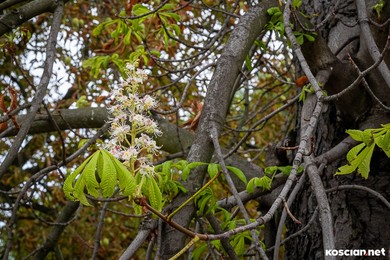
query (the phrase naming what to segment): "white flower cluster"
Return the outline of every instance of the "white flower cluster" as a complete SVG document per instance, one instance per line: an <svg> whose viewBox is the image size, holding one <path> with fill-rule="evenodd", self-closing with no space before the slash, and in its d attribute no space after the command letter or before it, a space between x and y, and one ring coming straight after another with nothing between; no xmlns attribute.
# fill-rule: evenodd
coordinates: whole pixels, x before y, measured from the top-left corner
<svg viewBox="0 0 390 260"><path fill-rule="evenodd" d="M124 162L133 173L138 172L141 174L153 174L154 172L151 162L151 157L161 148L156 145L156 141L152 139L151 135L157 136L162 134L157 125L148 115L149 110L155 108L157 104L156 100L152 97L148 95L141 97L138 92L138 88L147 79L147 75L145 71L141 69L136 69L138 62L132 64L127 64L125 71L128 77L123 83L121 88L112 91L115 104L108 108L109 112L113 117L111 120L111 127L110 132L112 137L105 147L109 151L116 157Z"/></svg>

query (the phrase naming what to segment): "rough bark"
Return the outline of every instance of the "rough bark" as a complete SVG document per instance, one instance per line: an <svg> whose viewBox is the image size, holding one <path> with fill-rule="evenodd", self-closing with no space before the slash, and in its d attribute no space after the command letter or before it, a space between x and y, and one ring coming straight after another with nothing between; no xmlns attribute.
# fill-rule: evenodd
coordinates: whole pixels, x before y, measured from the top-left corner
<svg viewBox="0 0 390 260"><path fill-rule="evenodd" d="M371 98L360 83L355 89L334 102L330 103L327 110L323 114L317 128L317 133L315 139L316 145L312 154L321 158L331 158L321 176L325 189L333 188L345 184L355 184L367 187L378 192L389 201L390 195L388 187L390 179L387 173L390 167L390 161L381 151L375 151L372 159L370 175L367 181L358 175L338 176L334 175L338 167L346 163L345 157L346 149L343 155L337 158L329 155L322 157L320 155L330 150L346 137L345 129L362 129L378 127L382 124L390 121L389 112L377 107L375 101ZM323 37L333 54L338 57L328 83L323 87L331 94L338 93L354 81L358 75L356 69L347 61L349 54L357 64L362 72L375 62L369 52L370 46L362 36L355 1L304 1L305 12L320 14L311 20L314 25L322 21L327 13L334 11L336 15L317 31ZM361 190L350 189L331 192L327 194L333 217L333 228L335 235L335 249L388 249L390 242L390 235L389 209L378 198ZM286 259L325 259L322 243L320 219L317 217L315 221L306 232L288 241L285 250ZM293 214L305 225L310 219L317 206L316 199L311 186L307 182L305 187L300 193L292 207ZM388 89L379 69L375 69L365 77L371 89L385 105L390 101ZM385 44L389 28L376 28L371 24L373 36L380 50ZM308 59L312 59L309 55L319 57L325 54L324 50L309 48L305 54ZM287 225L288 229L287 236L296 233L301 227L291 221ZM366 1L366 9L371 19L375 20L371 7L377 2L371 1ZM382 17L385 21L390 14L388 2L383 8ZM319 69L312 62L312 70ZM335 2L339 2L338 8L334 10ZM384 60L388 61L388 54Z"/></svg>
<svg viewBox="0 0 390 260"><path fill-rule="evenodd" d="M267 15L266 10L277 3L273 1L263 1L257 6L251 9L241 18L239 23L232 33L217 64L216 68L208 88L199 125L193 145L192 145L187 159L191 162L197 161L206 162L210 161L214 152L213 144L209 134L210 123L215 122L220 132L225 119L236 78L239 73L244 60L254 41L258 36L267 20ZM185 244L186 236L167 225L163 225L162 259L168 259L177 253ZM202 185L206 171L200 167L191 173L185 185L189 192L185 195L180 195L173 201L173 207L177 207L181 204ZM173 220L183 226L188 227L195 211L195 207L193 203L186 206Z"/></svg>

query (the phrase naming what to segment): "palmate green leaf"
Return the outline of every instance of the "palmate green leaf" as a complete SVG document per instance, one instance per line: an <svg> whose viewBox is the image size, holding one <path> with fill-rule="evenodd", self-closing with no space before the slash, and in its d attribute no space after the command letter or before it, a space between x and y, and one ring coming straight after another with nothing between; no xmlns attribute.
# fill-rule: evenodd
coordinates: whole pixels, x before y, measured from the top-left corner
<svg viewBox="0 0 390 260"><path fill-rule="evenodd" d="M378 146L380 148L385 152L388 157L390 157L390 130L387 130L384 135L379 136L375 138L375 142Z"/></svg>
<svg viewBox="0 0 390 260"><path fill-rule="evenodd" d="M119 187L123 194L123 195L127 196L131 196L135 192L136 188L136 182L134 177L121 162L117 159L111 154L108 151L102 150L102 153L104 153L109 156L116 169L118 182Z"/></svg>
<svg viewBox="0 0 390 260"><path fill-rule="evenodd" d="M114 193L117 180L117 171L110 157L106 153L102 152L103 166L103 171L100 184L100 187L102 190L103 197L111 197Z"/></svg>
<svg viewBox="0 0 390 260"><path fill-rule="evenodd" d="M85 185L87 189L88 194L92 195L93 197L97 198L99 197L99 193L97 189L99 188L99 183L97 182L96 175L97 162L100 154L100 151L96 151L92 156L92 157L89 162L85 167L82 174L82 178L77 181L77 182L81 180L82 179L85 181ZM76 190L76 187L77 183L76 183L75 188Z"/></svg>
<svg viewBox="0 0 390 260"><path fill-rule="evenodd" d="M207 187L201 194L196 203L197 203L199 213L202 215L206 215L207 213L212 212L215 210L216 206L216 200L213 191L210 187ZM206 208L206 212L205 210Z"/></svg>
<svg viewBox="0 0 390 260"><path fill-rule="evenodd" d="M356 147L351 148L351 150L347 153L346 157L348 161L348 162L352 163L351 162L356 159L358 154L366 145L365 143L361 143L361 144L354 146Z"/></svg>
<svg viewBox="0 0 390 260"><path fill-rule="evenodd" d="M256 177L254 178L252 178L248 183L246 187L246 191L249 193L253 193L255 188L255 181L254 183Z"/></svg>
<svg viewBox="0 0 390 260"><path fill-rule="evenodd" d="M235 235L231 243L235 251L238 256L242 256L245 252L245 235L244 237L243 233L238 233L240 234Z"/></svg>
<svg viewBox="0 0 390 260"><path fill-rule="evenodd" d="M362 137L363 133L363 131L358 130L354 129L350 129L346 131L344 131L348 134L356 141L361 142L363 141Z"/></svg>
<svg viewBox="0 0 390 260"><path fill-rule="evenodd" d="M92 36L96 37L96 36L100 35L102 31L103 31L105 27L115 23L117 21L113 20L110 19L106 21L101 23L95 28L94 28L92 32Z"/></svg>
<svg viewBox="0 0 390 260"><path fill-rule="evenodd" d="M278 16L279 14L282 15L282 13L279 7L272 7L268 9L267 12L268 14L272 16L277 14Z"/></svg>
<svg viewBox="0 0 390 260"><path fill-rule="evenodd" d="M353 160L347 165L340 167L336 173L336 175L340 175L349 174L357 170L358 168L358 172L363 178L367 179L370 169L370 162L375 146L374 142L371 145L367 146L363 149L361 151L354 160Z"/></svg>
<svg viewBox="0 0 390 260"><path fill-rule="evenodd" d="M266 167L264 170L265 174L273 175L278 169L278 166L268 166L270 167Z"/></svg>
<svg viewBox="0 0 390 260"><path fill-rule="evenodd" d="M178 169L178 170L182 170L188 165L188 161L186 160L180 160L174 164L174 167Z"/></svg>
<svg viewBox="0 0 390 260"><path fill-rule="evenodd" d="M162 185L161 186L161 182L160 185L162 188L164 193L168 195L170 196L168 197L174 197L178 194L179 190L176 184L176 182L170 180L168 181Z"/></svg>
<svg viewBox="0 0 390 260"><path fill-rule="evenodd" d="M72 194L72 193L74 190L73 183L78 175L79 175L89 161L90 161L91 157L89 157L73 172L67 177L64 183L63 188L64 193L66 197L70 200L75 200L75 198Z"/></svg>
<svg viewBox="0 0 390 260"><path fill-rule="evenodd" d="M286 166L279 166L277 167L279 171L283 173L284 175L288 176L290 173L292 169L292 166L290 165ZM300 170L299 167L297 171L299 174L299 170L303 171L302 170L302 166Z"/></svg>
<svg viewBox="0 0 390 260"><path fill-rule="evenodd" d="M372 144L371 145L364 149L358 157L361 155L362 156L362 160L358 167L358 172L363 178L367 179L370 171L370 164L372 156L375 146L376 145Z"/></svg>
<svg viewBox="0 0 390 260"><path fill-rule="evenodd" d="M259 178L257 178L254 182L257 187L260 187L264 189L265 190L269 190L271 189L272 179L265 175L263 177Z"/></svg>
<svg viewBox="0 0 390 260"><path fill-rule="evenodd" d="M159 12L160 17L163 16L165 16L173 19L177 22L180 21L180 16L178 14L170 12Z"/></svg>
<svg viewBox="0 0 390 260"><path fill-rule="evenodd" d="M173 163L172 161L167 161L163 163L162 166L162 173L167 174L165 175L170 176L171 172L171 170Z"/></svg>
<svg viewBox="0 0 390 260"><path fill-rule="evenodd" d="M97 170L98 178L99 176L98 182L101 182L103 171L104 161L103 157L103 153L101 152L100 151L99 157L97 163Z"/></svg>
<svg viewBox="0 0 390 260"><path fill-rule="evenodd" d="M160 11L171 10L175 9L176 5L174 4L169 4L169 3L164 5L158 10Z"/></svg>
<svg viewBox="0 0 390 260"><path fill-rule="evenodd" d="M139 205L135 203L134 199L132 202L133 210L134 208L134 213L137 215L141 215L143 214L143 210L142 206Z"/></svg>
<svg viewBox="0 0 390 260"><path fill-rule="evenodd" d="M247 184L247 180L245 174L238 168L231 166L227 166L227 169L237 176L243 183Z"/></svg>
<svg viewBox="0 0 390 260"><path fill-rule="evenodd" d="M342 166L338 168L337 172L334 174L338 175L341 175L350 174L354 172L357 168L357 165L347 165L349 164Z"/></svg>
<svg viewBox="0 0 390 260"><path fill-rule="evenodd" d="M131 28L126 34L123 40L124 44L126 45L130 45L131 41L132 32Z"/></svg>
<svg viewBox="0 0 390 260"><path fill-rule="evenodd" d="M88 201L85 195L84 190L86 184L85 180L84 175L81 175L78 179L74 187L73 196L77 199L84 205L88 206L92 206Z"/></svg>
<svg viewBox="0 0 390 260"><path fill-rule="evenodd" d="M151 177L147 176L146 179L145 185L144 186L146 190L146 195L149 201L151 206L155 209L159 211L161 211L163 206L162 195L161 191L153 177Z"/></svg>
<svg viewBox="0 0 390 260"><path fill-rule="evenodd" d="M264 175L264 176L260 178L258 177L252 178L248 183L246 187L247 192L249 193L253 193L255 188L258 187L264 188L262 189L265 190L269 190L271 189L272 179L266 175Z"/></svg>
<svg viewBox="0 0 390 260"><path fill-rule="evenodd" d="M137 16L143 15L149 12L151 12L147 7L141 4L136 4L135 6L134 4L132 11L133 9L133 14Z"/></svg>
<svg viewBox="0 0 390 260"><path fill-rule="evenodd" d="M253 68L250 60L250 56L248 54L245 59L245 63L246 67L249 71L252 71Z"/></svg>

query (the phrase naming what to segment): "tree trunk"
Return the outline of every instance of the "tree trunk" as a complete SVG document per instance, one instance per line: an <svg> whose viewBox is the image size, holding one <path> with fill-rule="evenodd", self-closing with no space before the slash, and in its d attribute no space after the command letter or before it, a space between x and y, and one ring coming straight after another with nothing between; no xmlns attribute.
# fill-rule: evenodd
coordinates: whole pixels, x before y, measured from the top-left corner
<svg viewBox="0 0 390 260"><path fill-rule="evenodd" d="M371 163L371 169L367 181L357 174L341 176L334 175L338 168L347 162L343 156L327 164L321 176L325 188L327 192L333 218L336 250L343 249L383 249L388 252L390 244L390 210L378 197L356 186L359 185L374 190L390 201L389 177L390 161L381 150L375 150ZM320 14L311 20L312 24L317 24L323 20L327 14L334 12L336 16L329 19L325 25L319 29L319 35L325 39L330 49L337 57L338 61L328 82L325 87L329 94L334 94L345 88L356 79L357 73L348 60L348 54L362 71L366 69L374 63L368 50L373 47L367 44L359 24L357 6L354 1L340 1L339 5L335 8L336 1L303 1L304 12ZM384 110L365 90L361 83L352 91L329 105L323 113L318 125L315 143L314 156L318 156L328 151L346 137L345 129L357 129L376 128L385 123L389 123L389 111ZM315 220L307 231L289 240L285 246L285 259L326 259L323 247L320 220L317 213ZM307 182L296 199L291 209L294 215L302 222L301 226L288 220L286 237L295 233L308 223L317 207L317 203L311 185ZM382 74L376 69L365 77L369 86L383 104L389 104L390 87L386 83ZM379 28L370 27L380 52L385 44L389 27ZM381 15L381 21L377 19L371 8L377 1L367 1L366 10L370 18L377 22L384 22L389 16L389 2L384 5ZM321 57L321 53L313 53L312 47L305 56L309 61L311 56ZM319 70L313 62L311 66L312 71ZM389 55L384 60L388 61Z"/></svg>

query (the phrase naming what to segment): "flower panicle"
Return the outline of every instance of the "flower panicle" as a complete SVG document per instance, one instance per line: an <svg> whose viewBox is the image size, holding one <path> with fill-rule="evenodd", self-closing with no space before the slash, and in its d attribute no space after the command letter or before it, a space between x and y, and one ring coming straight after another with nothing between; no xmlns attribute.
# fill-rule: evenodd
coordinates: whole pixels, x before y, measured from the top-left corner
<svg viewBox="0 0 390 260"><path fill-rule="evenodd" d="M112 117L110 120L111 124L110 133L112 137L105 147L108 150L116 157L124 162L127 167L144 175L145 174L154 175L154 170L151 161L152 156L157 153L161 147L157 146L156 142L151 136L159 136L163 133L159 129L157 124L149 115L150 110L157 107L158 103L152 96L148 95L140 96L138 90L143 83L147 80L147 75L146 71L138 68L138 61L127 64L125 69L126 77L120 88L111 91L115 104L109 107L108 110Z"/></svg>

